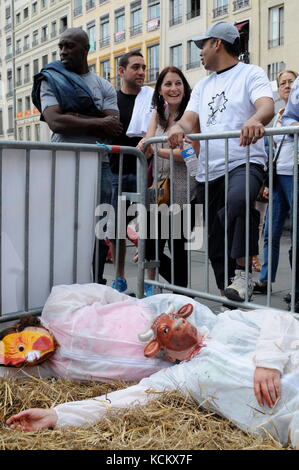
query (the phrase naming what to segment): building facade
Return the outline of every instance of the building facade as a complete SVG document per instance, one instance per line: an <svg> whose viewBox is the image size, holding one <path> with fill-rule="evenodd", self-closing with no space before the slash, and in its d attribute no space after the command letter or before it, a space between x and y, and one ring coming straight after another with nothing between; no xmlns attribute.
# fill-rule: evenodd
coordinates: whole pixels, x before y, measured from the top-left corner
<svg viewBox="0 0 299 470"><path fill-rule="evenodd" d="M3 138L7 139L45 141L49 140L51 133L47 125L40 121L40 114L31 102L31 93L34 74L38 73L43 66L57 58L57 48L58 38L62 31L71 25L71 0L1 0L1 11L6 12L1 17L1 44L2 58L1 70L3 99L2 104L3 126Z"/></svg>
<svg viewBox="0 0 299 470"><path fill-rule="evenodd" d="M271 82L273 82L273 89L276 90L275 80L278 73L286 69L293 69L299 71L299 58L296 48L296 29L299 19L298 1L294 0L207 0L208 24L220 21L228 21L234 23L240 31L242 48L242 56L243 60L253 64L259 65L266 71Z"/></svg>
<svg viewBox="0 0 299 470"><path fill-rule="evenodd" d="M160 41L161 9L160 0L139 0L135 1L113 0L73 0L73 27L81 27L88 33L91 45L88 59L90 68L103 77L111 81L116 88L121 87L120 78L118 74L118 64L120 56L130 50L140 51L144 55L147 65L146 83L151 84L155 82L159 70L160 56Z"/></svg>
<svg viewBox="0 0 299 470"><path fill-rule="evenodd" d="M201 0L163 0L163 5L161 9L161 56L160 67L161 69L168 65L175 65L181 69L192 87L202 78L207 74L201 63L199 51L192 39L207 29L207 17L206 2Z"/></svg>

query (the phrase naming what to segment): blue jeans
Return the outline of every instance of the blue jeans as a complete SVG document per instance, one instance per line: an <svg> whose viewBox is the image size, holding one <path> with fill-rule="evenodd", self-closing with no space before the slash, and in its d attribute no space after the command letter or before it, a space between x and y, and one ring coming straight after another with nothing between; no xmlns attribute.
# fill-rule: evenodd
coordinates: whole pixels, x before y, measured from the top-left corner
<svg viewBox="0 0 299 470"><path fill-rule="evenodd" d="M117 221L118 201L119 178L118 174L111 172L112 191L111 204L113 206L115 213L115 221ZM136 192L137 183L137 176L134 174L122 174L122 192ZM126 225L128 225L130 221L134 219L132 215L131 217L126 216ZM130 203L128 200L126 206L128 210ZM115 244L115 240L111 238L110 241ZM115 227L115 231L117 234L117 227Z"/></svg>
<svg viewBox="0 0 299 470"><path fill-rule="evenodd" d="M272 265L271 282L275 282L276 275L278 267L280 247L280 239L282 234L285 221L288 215L292 217L293 199L293 176L281 175L277 175L275 187L273 193L273 211L272 234ZM263 254L264 258L261 272L259 278L261 282L267 282L268 278L268 249L269 227L269 214L267 210L264 233L264 245ZM296 272L296 287L295 294L299 296L299 245L299 234L297 234L297 249ZM289 251L289 256L290 266L292 263L292 245Z"/></svg>
<svg viewBox="0 0 299 470"><path fill-rule="evenodd" d="M108 247L103 239L96 239L96 243L98 243L98 252L99 256L96 264L95 256L96 252L96 247L94 248L93 263L93 272L94 282L101 284L105 284L106 283L103 277L104 268L108 251ZM112 195L112 175L109 163L102 163L101 179L101 183L100 204L110 204ZM104 214L100 219L105 216Z"/></svg>

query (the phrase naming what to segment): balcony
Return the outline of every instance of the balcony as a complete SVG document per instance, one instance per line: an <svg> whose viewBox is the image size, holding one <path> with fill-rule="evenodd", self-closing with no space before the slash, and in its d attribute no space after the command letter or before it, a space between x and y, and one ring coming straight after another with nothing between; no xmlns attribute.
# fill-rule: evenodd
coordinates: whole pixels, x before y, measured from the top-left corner
<svg viewBox="0 0 299 470"><path fill-rule="evenodd" d="M140 25L134 25L131 27L130 28L130 37L132 37L142 33L142 24L138 24Z"/></svg>
<svg viewBox="0 0 299 470"><path fill-rule="evenodd" d="M95 0L87 0L86 3L86 9L87 11L96 7L96 5Z"/></svg>
<svg viewBox="0 0 299 470"><path fill-rule="evenodd" d="M16 55L20 54L22 52L22 48L21 47L17 47L16 50Z"/></svg>
<svg viewBox="0 0 299 470"><path fill-rule="evenodd" d="M218 18L216 17L227 15L228 13L228 5L226 5L213 9L213 18Z"/></svg>
<svg viewBox="0 0 299 470"><path fill-rule="evenodd" d="M233 3L233 10L234 12L239 10L250 6L250 0L235 0Z"/></svg>
<svg viewBox="0 0 299 470"><path fill-rule="evenodd" d="M47 41L48 41L49 38L48 35L45 35L41 37L41 43L43 43Z"/></svg>
<svg viewBox="0 0 299 470"><path fill-rule="evenodd" d="M58 34L56 29L52 31L51 34L51 38L53 38L57 37L57 33Z"/></svg>
<svg viewBox="0 0 299 470"><path fill-rule="evenodd" d="M34 47L38 45L39 43L38 39L34 39L32 42L32 47Z"/></svg>
<svg viewBox="0 0 299 470"><path fill-rule="evenodd" d="M114 37L114 42L117 43L122 41L125 40L126 35L125 31L117 31L119 32L115 32Z"/></svg>
<svg viewBox="0 0 299 470"><path fill-rule="evenodd" d="M24 84L26 84L30 82L31 82L31 77L25 77L24 80Z"/></svg>
<svg viewBox="0 0 299 470"><path fill-rule="evenodd" d="M159 28L160 26L160 18L153 18L155 19L148 20L147 23L147 30L148 32L153 31Z"/></svg>
<svg viewBox="0 0 299 470"><path fill-rule="evenodd" d="M12 26L12 22L10 22L6 24L4 28L5 31L7 31L11 30Z"/></svg>
<svg viewBox="0 0 299 470"><path fill-rule="evenodd" d="M30 45L29 44L25 44L23 48L23 52L27 51L28 49L29 51Z"/></svg>
<svg viewBox="0 0 299 470"><path fill-rule="evenodd" d="M13 91L11 90L6 93L6 98L9 98L13 97Z"/></svg>
<svg viewBox="0 0 299 470"><path fill-rule="evenodd" d="M196 68L200 67L201 63L201 61L199 60L198 60L191 62L187 63L186 67L188 71L189 70L195 68Z"/></svg>
<svg viewBox="0 0 299 470"><path fill-rule="evenodd" d="M17 82L16 80L16 87L18 87L22 85L22 80L18 80Z"/></svg>
<svg viewBox="0 0 299 470"><path fill-rule="evenodd" d="M195 9L197 10L192 10L188 12L186 16L187 18L187 20L189 20L196 17L200 16L200 14L201 10L199 9Z"/></svg>
<svg viewBox="0 0 299 470"><path fill-rule="evenodd" d="M13 55L11 51L10 53L6 54L5 59L5 61L7 61L11 59L12 59Z"/></svg>
<svg viewBox="0 0 299 470"><path fill-rule="evenodd" d="M100 39L99 44L100 44L100 48L102 48L106 47L110 45L110 38L108 35L108 37Z"/></svg>
<svg viewBox="0 0 299 470"><path fill-rule="evenodd" d="M61 34L65 31L66 31L68 27L65 23L65 25L62 25L59 30L60 35Z"/></svg>
<svg viewBox="0 0 299 470"><path fill-rule="evenodd" d="M178 24L182 23L182 16L178 16L171 18L169 21L169 25L170 27Z"/></svg>
<svg viewBox="0 0 299 470"><path fill-rule="evenodd" d="M14 128L12 127L7 129L7 134L13 134L14 132Z"/></svg>

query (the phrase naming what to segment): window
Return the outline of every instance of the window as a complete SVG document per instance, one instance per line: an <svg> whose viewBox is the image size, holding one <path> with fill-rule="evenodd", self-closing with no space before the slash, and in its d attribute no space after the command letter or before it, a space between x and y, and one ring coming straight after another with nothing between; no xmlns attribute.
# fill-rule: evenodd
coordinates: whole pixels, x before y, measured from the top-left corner
<svg viewBox="0 0 299 470"><path fill-rule="evenodd" d="M8 128L7 132L10 133L12 133L14 130L14 123L13 110L13 106L8 106Z"/></svg>
<svg viewBox="0 0 299 470"><path fill-rule="evenodd" d="M89 38L90 48L90 52L95 51L96 49L96 44L95 27L95 21L91 22L92 23L87 24L87 33Z"/></svg>
<svg viewBox="0 0 299 470"><path fill-rule="evenodd" d="M21 15L22 14L18 13L16 15L16 23L17 25L20 24L21 20Z"/></svg>
<svg viewBox="0 0 299 470"><path fill-rule="evenodd" d="M26 35L24 38L24 46L23 50L25 51L29 49L30 48L29 35Z"/></svg>
<svg viewBox="0 0 299 470"><path fill-rule="evenodd" d="M236 11L240 9L248 7L250 4L250 0L235 0L233 3L233 7L234 11Z"/></svg>
<svg viewBox="0 0 299 470"><path fill-rule="evenodd" d="M187 52L188 56L187 63L187 69L191 69L194 68L199 67L201 62L200 61L199 50L195 44L194 41L190 40L192 41L188 41L187 46Z"/></svg>
<svg viewBox="0 0 299 470"><path fill-rule="evenodd" d="M41 36L41 42L44 42L48 40L48 25L46 25L42 27Z"/></svg>
<svg viewBox="0 0 299 470"><path fill-rule="evenodd" d="M6 40L6 53L8 57L12 56L13 49L12 48L12 38L10 37L9 36Z"/></svg>
<svg viewBox="0 0 299 470"><path fill-rule="evenodd" d="M275 81L278 74L286 69L286 64L283 62L277 62L269 65L268 66L268 77L270 81Z"/></svg>
<svg viewBox="0 0 299 470"><path fill-rule="evenodd" d="M131 3L131 18L130 35L133 36L142 33L142 17L141 0L138 1L133 3Z"/></svg>
<svg viewBox="0 0 299 470"><path fill-rule="evenodd" d="M35 133L35 141L40 141L40 124L35 124L35 129L34 127Z"/></svg>
<svg viewBox="0 0 299 470"><path fill-rule="evenodd" d="M148 31L152 31L160 27L160 1L154 0L148 0L148 16L147 29Z"/></svg>
<svg viewBox="0 0 299 470"><path fill-rule="evenodd" d="M18 39L16 42L16 54L20 54L22 52L21 43L21 39Z"/></svg>
<svg viewBox="0 0 299 470"><path fill-rule="evenodd" d="M101 75L104 79L109 80L110 80L110 60L106 60L101 62Z"/></svg>
<svg viewBox="0 0 299 470"><path fill-rule="evenodd" d="M39 59L34 59L33 64L33 71L34 75L38 73L39 73Z"/></svg>
<svg viewBox="0 0 299 470"><path fill-rule="evenodd" d="M91 10L89 9L95 8L96 4L95 5L95 0L87 0L86 3L86 10Z"/></svg>
<svg viewBox="0 0 299 470"><path fill-rule="evenodd" d="M57 23L56 21L52 21L51 26L51 38L53 38L57 36Z"/></svg>
<svg viewBox="0 0 299 470"><path fill-rule="evenodd" d="M75 0L74 5L74 9L73 14L74 12L74 17L81 15L83 10L82 4L82 0Z"/></svg>
<svg viewBox="0 0 299 470"><path fill-rule="evenodd" d="M36 1L32 3L32 15L35 15L37 12L37 1Z"/></svg>
<svg viewBox="0 0 299 470"><path fill-rule="evenodd" d="M188 4L187 17L188 20L196 17L200 16L200 10L201 12L200 5L200 0L188 0Z"/></svg>
<svg viewBox="0 0 299 470"><path fill-rule="evenodd" d="M26 126L26 140L29 141L31 140L31 126Z"/></svg>
<svg viewBox="0 0 299 470"><path fill-rule="evenodd" d="M182 5L181 0L170 0L170 18L169 25L172 26L178 24L182 22Z"/></svg>
<svg viewBox="0 0 299 470"><path fill-rule="evenodd" d="M269 11L269 48L276 47L284 44L284 9L283 5L278 7L270 8Z"/></svg>
<svg viewBox="0 0 299 470"><path fill-rule="evenodd" d="M43 9L47 7L47 0L41 0L41 9Z"/></svg>
<svg viewBox="0 0 299 470"><path fill-rule="evenodd" d="M228 14L228 0L214 0L214 4L213 15L214 18Z"/></svg>
<svg viewBox="0 0 299 470"><path fill-rule="evenodd" d="M116 77L116 81L115 86L118 90L121 86L121 78L119 74L119 63L121 56L115 58L115 63Z"/></svg>
<svg viewBox="0 0 299 470"><path fill-rule="evenodd" d="M28 110L30 111L31 107L31 102L30 95L27 95L25 98L25 111L29 111Z"/></svg>
<svg viewBox="0 0 299 470"><path fill-rule="evenodd" d="M20 86L22 83L22 68L20 67L18 67L16 71L16 86Z"/></svg>
<svg viewBox="0 0 299 470"><path fill-rule="evenodd" d="M36 46L37 44L38 46L38 40L39 34L38 30L34 30L36 31L33 31L32 40L32 47Z"/></svg>
<svg viewBox="0 0 299 470"><path fill-rule="evenodd" d="M23 102L22 98L18 98L17 101L17 113L22 113L23 109Z"/></svg>
<svg viewBox="0 0 299 470"><path fill-rule="evenodd" d="M43 55L42 58L42 67L45 67L48 63L48 55Z"/></svg>
<svg viewBox="0 0 299 470"><path fill-rule="evenodd" d="M30 65L28 62L26 65L25 63L24 70L24 83L26 83L30 82Z"/></svg>
<svg viewBox="0 0 299 470"><path fill-rule="evenodd" d="M118 9L120 10L115 11L115 42L119 42L124 40L125 38L125 13L124 8Z"/></svg>
<svg viewBox="0 0 299 470"><path fill-rule="evenodd" d="M1 108L0 111L0 135L3 135L4 131L3 133L3 112Z"/></svg>
<svg viewBox="0 0 299 470"><path fill-rule="evenodd" d="M171 65L181 69L182 67L182 45L180 44L170 48L170 61Z"/></svg>
<svg viewBox="0 0 299 470"><path fill-rule="evenodd" d="M108 46L110 42L109 31L109 15L106 15L100 18L100 47L104 47Z"/></svg>
<svg viewBox="0 0 299 470"><path fill-rule="evenodd" d="M67 29L68 25L68 23L67 16L63 16L65 17L60 18L60 33L62 33Z"/></svg>
<svg viewBox="0 0 299 470"><path fill-rule="evenodd" d="M23 139L23 128L21 127L19 128L18 129L18 140L22 141Z"/></svg>
<svg viewBox="0 0 299 470"><path fill-rule="evenodd" d="M23 11L23 14L24 20L28 18L29 16L29 10L27 6Z"/></svg>
<svg viewBox="0 0 299 470"><path fill-rule="evenodd" d="M57 59L57 52L55 51L53 52L52 53L52 61L56 61Z"/></svg>
<svg viewBox="0 0 299 470"><path fill-rule="evenodd" d="M10 68L7 72L7 94L11 96L12 96L13 92L13 80L12 71Z"/></svg>
<svg viewBox="0 0 299 470"><path fill-rule="evenodd" d="M156 81L157 77L159 73L159 46L158 44L147 48L149 49L147 50L148 54L148 66L147 75L148 73L147 81L150 82Z"/></svg>

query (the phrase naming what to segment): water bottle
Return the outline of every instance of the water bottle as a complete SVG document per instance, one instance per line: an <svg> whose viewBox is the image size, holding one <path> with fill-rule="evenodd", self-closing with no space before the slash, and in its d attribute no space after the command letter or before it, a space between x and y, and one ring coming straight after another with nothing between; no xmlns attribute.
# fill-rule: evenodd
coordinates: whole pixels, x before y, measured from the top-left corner
<svg viewBox="0 0 299 470"><path fill-rule="evenodd" d="M198 159L196 153L193 148L191 144L187 143L185 143L184 148L181 153L182 156L189 172L190 176L196 176L197 172L198 164Z"/></svg>

